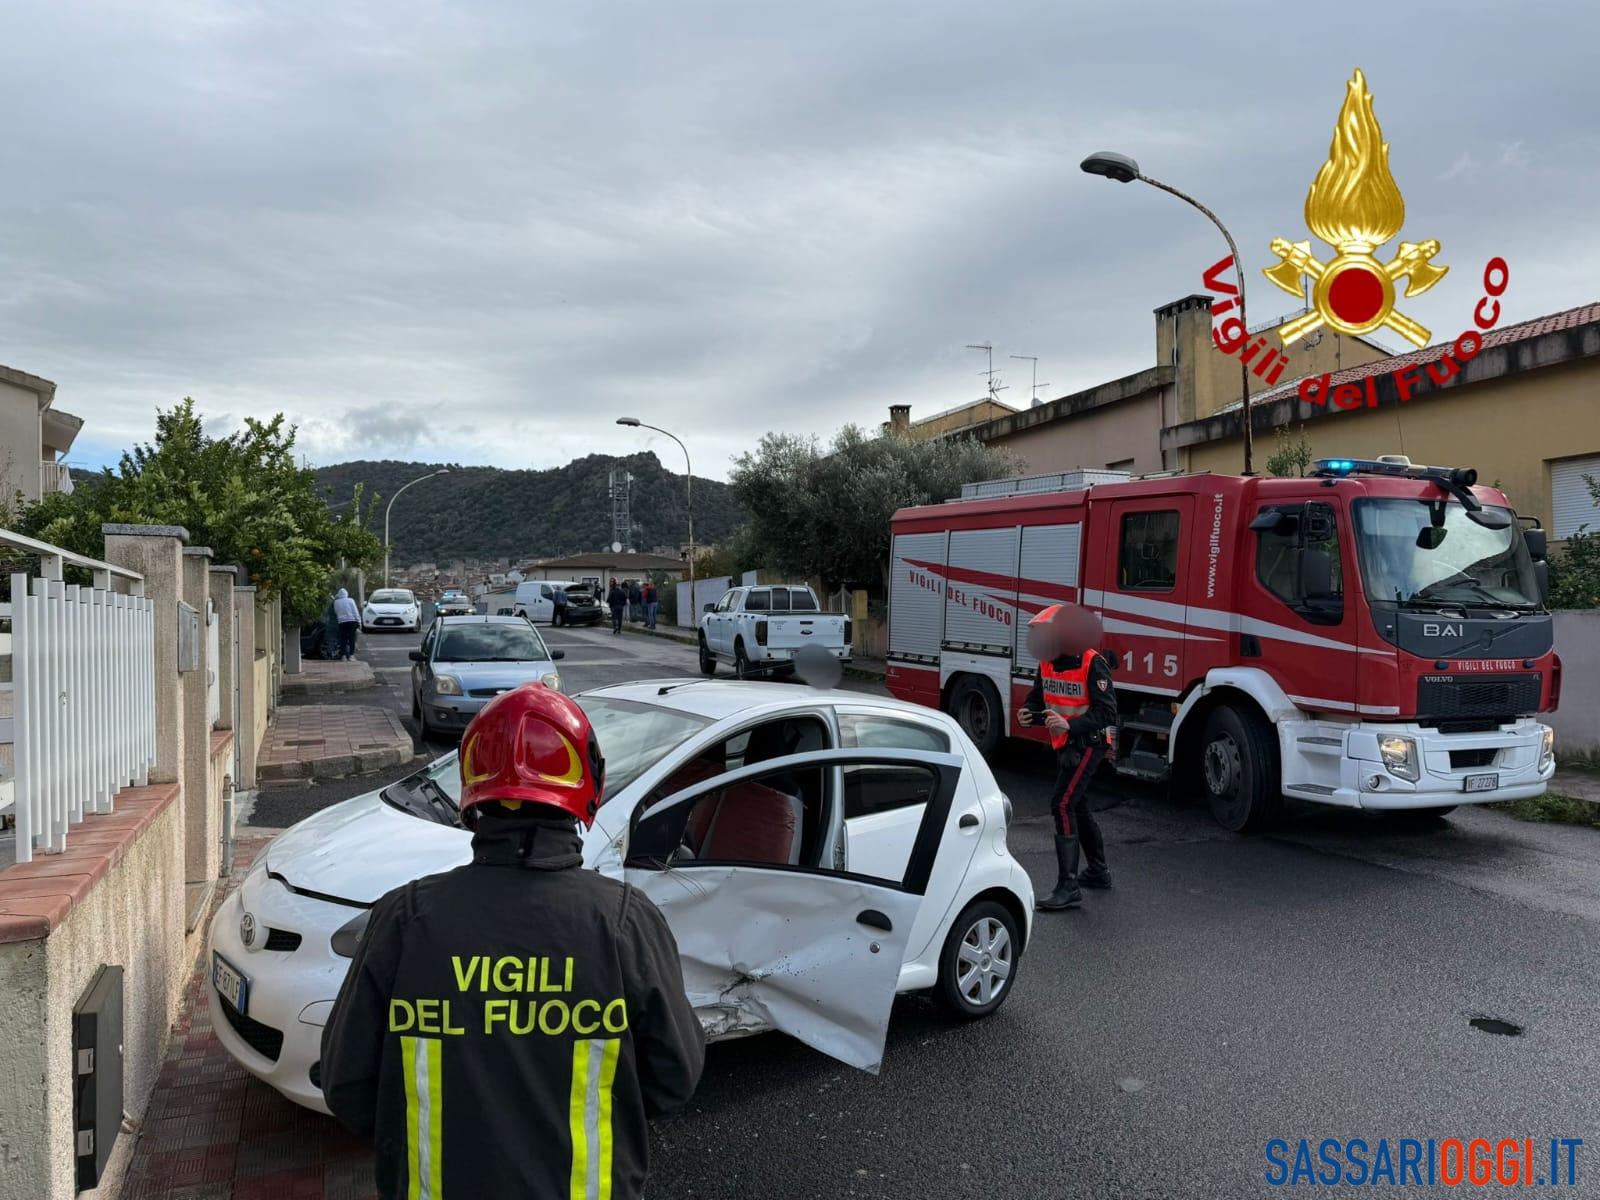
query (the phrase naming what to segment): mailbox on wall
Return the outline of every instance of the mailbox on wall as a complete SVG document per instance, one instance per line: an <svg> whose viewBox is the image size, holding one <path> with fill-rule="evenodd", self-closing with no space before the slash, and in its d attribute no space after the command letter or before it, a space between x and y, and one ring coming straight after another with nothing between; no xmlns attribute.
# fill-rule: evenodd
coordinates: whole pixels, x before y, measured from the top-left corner
<svg viewBox="0 0 1600 1200"><path fill-rule="evenodd" d="M178 605L178 635L177 642L179 673L198 671L201 664L201 631L200 614L197 609L179 600Z"/></svg>
<svg viewBox="0 0 1600 1200"><path fill-rule="evenodd" d="M73 1011L74 1097L74 1123L77 1190L84 1191L98 1184L120 1130L124 1105L123 1082L123 970L121 966L102 966Z"/></svg>

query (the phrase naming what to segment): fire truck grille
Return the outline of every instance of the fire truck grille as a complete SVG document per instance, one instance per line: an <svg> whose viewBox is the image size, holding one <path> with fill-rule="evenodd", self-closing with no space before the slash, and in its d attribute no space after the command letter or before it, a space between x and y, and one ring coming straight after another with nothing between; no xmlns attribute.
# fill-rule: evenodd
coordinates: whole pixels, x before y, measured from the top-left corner
<svg viewBox="0 0 1600 1200"><path fill-rule="evenodd" d="M1538 710L1540 695L1540 677L1536 675L1512 675L1438 681L1421 680L1418 689L1418 712L1420 716L1443 719L1482 716L1509 716L1534 713Z"/></svg>

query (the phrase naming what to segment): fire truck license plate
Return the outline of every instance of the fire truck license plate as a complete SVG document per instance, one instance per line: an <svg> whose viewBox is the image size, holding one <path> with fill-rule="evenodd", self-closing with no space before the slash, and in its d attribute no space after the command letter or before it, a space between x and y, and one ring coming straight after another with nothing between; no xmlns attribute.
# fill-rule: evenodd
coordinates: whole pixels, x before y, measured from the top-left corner
<svg viewBox="0 0 1600 1200"><path fill-rule="evenodd" d="M1463 783L1463 790L1468 793L1492 791L1498 789L1498 773L1489 773L1466 776Z"/></svg>

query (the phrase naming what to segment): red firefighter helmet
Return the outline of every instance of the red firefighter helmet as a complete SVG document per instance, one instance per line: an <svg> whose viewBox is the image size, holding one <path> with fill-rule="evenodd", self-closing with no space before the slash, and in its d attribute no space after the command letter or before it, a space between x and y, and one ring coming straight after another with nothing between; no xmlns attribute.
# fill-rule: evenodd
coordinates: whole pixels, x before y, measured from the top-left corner
<svg viewBox="0 0 1600 1200"><path fill-rule="evenodd" d="M535 803L559 809L590 826L603 797L604 761L589 719L575 701L539 682L530 682L497 696L475 715L464 733L459 760L462 782L460 809L470 827L475 817L472 808L489 802Z"/></svg>

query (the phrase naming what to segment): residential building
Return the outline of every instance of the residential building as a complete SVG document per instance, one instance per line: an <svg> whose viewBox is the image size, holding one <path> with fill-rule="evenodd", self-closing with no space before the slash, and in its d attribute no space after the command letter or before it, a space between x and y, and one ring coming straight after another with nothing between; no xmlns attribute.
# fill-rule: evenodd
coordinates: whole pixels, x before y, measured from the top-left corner
<svg viewBox="0 0 1600 1200"><path fill-rule="evenodd" d="M674 578L684 577L687 573L687 564L673 557L629 551L614 552L609 551L581 554L535 561L522 568L523 577L528 580L588 580L607 584L610 579L639 579L660 574Z"/></svg>
<svg viewBox="0 0 1600 1200"><path fill-rule="evenodd" d="M54 407L56 384L51 381L0 365L0 494L8 504L19 495L28 504L55 492L72 492L72 480L64 461L83 423L81 418Z"/></svg>
<svg viewBox="0 0 1600 1200"><path fill-rule="evenodd" d="M890 405L890 420L882 425L883 432L891 432L920 441L961 432L982 424L1015 413L1016 409L990 396L951 408L913 422L910 418L911 405Z"/></svg>

